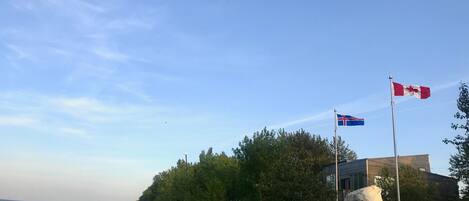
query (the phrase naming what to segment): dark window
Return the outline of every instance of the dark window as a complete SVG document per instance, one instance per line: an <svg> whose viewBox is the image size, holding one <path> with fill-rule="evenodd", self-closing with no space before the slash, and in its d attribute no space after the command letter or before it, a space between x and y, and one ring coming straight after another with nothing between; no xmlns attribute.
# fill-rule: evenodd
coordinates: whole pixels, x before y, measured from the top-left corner
<svg viewBox="0 0 469 201"><path fill-rule="evenodd" d="M359 183L358 181L359 185L359 188L361 188L365 187L365 181L364 183L365 175L361 173L359 175Z"/></svg>
<svg viewBox="0 0 469 201"><path fill-rule="evenodd" d="M364 174L362 173L356 173L352 175L352 184L353 182L352 189L355 190L356 190L360 188L363 188L365 184L364 183Z"/></svg>
<svg viewBox="0 0 469 201"><path fill-rule="evenodd" d="M350 182L350 178L344 178L346 179L341 179L341 189L345 190L349 190L351 189Z"/></svg>

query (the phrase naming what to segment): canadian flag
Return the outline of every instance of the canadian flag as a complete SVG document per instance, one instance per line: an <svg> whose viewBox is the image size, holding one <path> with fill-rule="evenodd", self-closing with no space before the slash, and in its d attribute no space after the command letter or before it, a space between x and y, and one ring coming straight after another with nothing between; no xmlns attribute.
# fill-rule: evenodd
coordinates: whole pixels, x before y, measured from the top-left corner
<svg viewBox="0 0 469 201"><path fill-rule="evenodd" d="M430 98L430 89L429 87L413 85L404 85L394 82L393 83L393 95L396 96L414 96L420 99L427 99L429 96Z"/></svg>

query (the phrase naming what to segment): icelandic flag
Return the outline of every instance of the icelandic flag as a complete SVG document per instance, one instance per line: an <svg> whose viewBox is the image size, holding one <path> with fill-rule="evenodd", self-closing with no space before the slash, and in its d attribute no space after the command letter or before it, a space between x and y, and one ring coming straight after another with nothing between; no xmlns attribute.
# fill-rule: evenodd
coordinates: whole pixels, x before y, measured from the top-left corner
<svg viewBox="0 0 469 201"><path fill-rule="evenodd" d="M337 120L338 126L363 126L364 124L364 118L359 118L348 115L345 115L337 114Z"/></svg>

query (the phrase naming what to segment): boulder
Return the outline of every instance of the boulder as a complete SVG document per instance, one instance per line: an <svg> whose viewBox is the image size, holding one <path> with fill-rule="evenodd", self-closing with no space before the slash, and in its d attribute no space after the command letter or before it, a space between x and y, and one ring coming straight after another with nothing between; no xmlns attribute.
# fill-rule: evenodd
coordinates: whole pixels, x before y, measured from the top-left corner
<svg viewBox="0 0 469 201"><path fill-rule="evenodd" d="M372 185L367 187L356 190L347 194L344 201L382 201L381 192L382 191L381 188L377 187L376 185Z"/></svg>

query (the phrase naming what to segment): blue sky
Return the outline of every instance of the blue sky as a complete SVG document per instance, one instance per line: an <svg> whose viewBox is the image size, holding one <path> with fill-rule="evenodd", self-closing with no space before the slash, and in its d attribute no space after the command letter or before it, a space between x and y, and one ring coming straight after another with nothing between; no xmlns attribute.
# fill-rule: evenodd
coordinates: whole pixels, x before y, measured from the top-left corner
<svg viewBox="0 0 469 201"><path fill-rule="evenodd" d="M0 2L0 139L0 198L42 201L77 200L135 200L150 183L153 175L171 166L187 152L191 161L195 161L200 151L209 147L229 153L244 136L264 127L292 130L302 128L329 138L333 135L333 107L341 112L366 118L366 127L339 128L339 133L361 157L389 156L393 154L389 101L389 73L404 84L420 84L432 87L432 98L423 101L412 98L397 98L396 114L399 155L429 153L433 172L448 175L448 159L454 148L442 143L442 139L457 134L449 128L455 114L458 81L469 81L469 1L396 1L392 2L360 1L339 2L299 1L236 1L232 0L166 1L5 0Z"/></svg>

